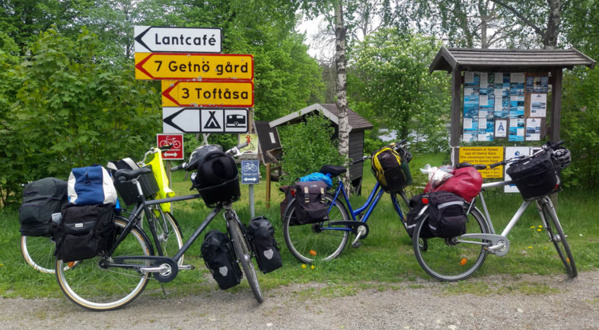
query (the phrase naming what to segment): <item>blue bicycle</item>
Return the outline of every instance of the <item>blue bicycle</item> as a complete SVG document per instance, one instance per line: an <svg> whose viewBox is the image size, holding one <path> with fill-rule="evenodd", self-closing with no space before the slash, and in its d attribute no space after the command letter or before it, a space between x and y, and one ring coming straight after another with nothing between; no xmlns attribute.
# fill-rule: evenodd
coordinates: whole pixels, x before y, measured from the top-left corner
<svg viewBox="0 0 599 330"><path fill-rule="evenodd" d="M328 208L328 219L322 222L300 225L295 225L295 215L298 204L294 198L290 201L285 211L283 219L283 231L286 244L290 252L299 260L304 263L312 263L319 260L327 261L335 258L343 251L349 240L350 234L356 235L351 246L356 248L361 245L361 240L367 237L369 233L369 227L367 222L374 209L378 204L385 191L379 182L376 183L366 202L354 210L349 200L344 184L339 176L347 171L344 166L335 166L327 165L322 167L319 172L336 179L337 185L334 192L326 192L326 201ZM403 226L407 229L406 217L403 212L408 209L409 201L403 188L399 192L389 193L395 210ZM392 146L396 151L406 152L403 148L404 140ZM371 158L371 156L365 156L353 163L358 163ZM404 211L400 208L400 200L404 201Z"/></svg>

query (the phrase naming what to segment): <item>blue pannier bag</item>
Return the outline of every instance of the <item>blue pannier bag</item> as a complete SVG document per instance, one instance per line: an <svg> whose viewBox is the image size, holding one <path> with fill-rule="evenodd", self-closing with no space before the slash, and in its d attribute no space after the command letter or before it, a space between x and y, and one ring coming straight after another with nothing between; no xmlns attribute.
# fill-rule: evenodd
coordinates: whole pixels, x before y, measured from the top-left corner
<svg viewBox="0 0 599 330"><path fill-rule="evenodd" d="M117 199L117 193L112 179L105 168L99 165L89 166L90 167L73 168L68 179L68 195L70 204L79 205L88 205L115 204Z"/></svg>

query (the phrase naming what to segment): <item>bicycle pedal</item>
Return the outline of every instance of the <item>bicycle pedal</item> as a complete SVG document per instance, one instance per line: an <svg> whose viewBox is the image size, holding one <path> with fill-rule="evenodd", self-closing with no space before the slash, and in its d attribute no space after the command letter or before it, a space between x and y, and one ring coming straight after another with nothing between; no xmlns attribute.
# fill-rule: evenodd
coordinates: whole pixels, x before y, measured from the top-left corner
<svg viewBox="0 0 599 330"><path fill-rule="evenodd" d="M180 271L181 270L194 270L195 268L195 266L191 265L182 265L178 267Z"/></svg>
<svg viewBox="0 0 599 330"><path fill-rule="evenodd" d="M354 248L358 248L362 245L362 241L355 241L350 245Z"/></svg>

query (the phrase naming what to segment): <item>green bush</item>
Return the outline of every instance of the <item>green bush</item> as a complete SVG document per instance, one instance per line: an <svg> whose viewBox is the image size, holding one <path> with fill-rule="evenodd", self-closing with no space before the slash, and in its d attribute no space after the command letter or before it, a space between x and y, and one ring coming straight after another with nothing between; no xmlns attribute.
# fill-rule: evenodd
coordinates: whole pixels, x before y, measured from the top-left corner
<svg viewBox="0 0 599 330"><path fill-rule="evenodd" d="M284 126L280 129L283 151L282 168L284 175L281 179L281 185L287 185L291 184L301 177L319 170L321 166L326 164L333 165L343 165L344 159L339 153L337 148L338 144L336 140L333 140L334 129L331 125L331 123L321 112L320 115L309 115L305 117L305 120L298 124Z"/></svg>

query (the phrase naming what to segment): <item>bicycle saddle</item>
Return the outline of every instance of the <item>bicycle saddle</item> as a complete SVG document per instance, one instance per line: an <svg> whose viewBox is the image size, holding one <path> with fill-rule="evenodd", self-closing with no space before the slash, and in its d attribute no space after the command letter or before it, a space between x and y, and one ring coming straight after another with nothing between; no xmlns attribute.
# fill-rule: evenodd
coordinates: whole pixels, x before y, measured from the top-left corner
<svg viewBox="0 0 599 330"><path fill-rule="evenodd" d="M347 170L345 167L341 166L327 165L323 165L319 171L319 172L323 174L328 174L332 177L334 177L346 172Z"/></svg>

